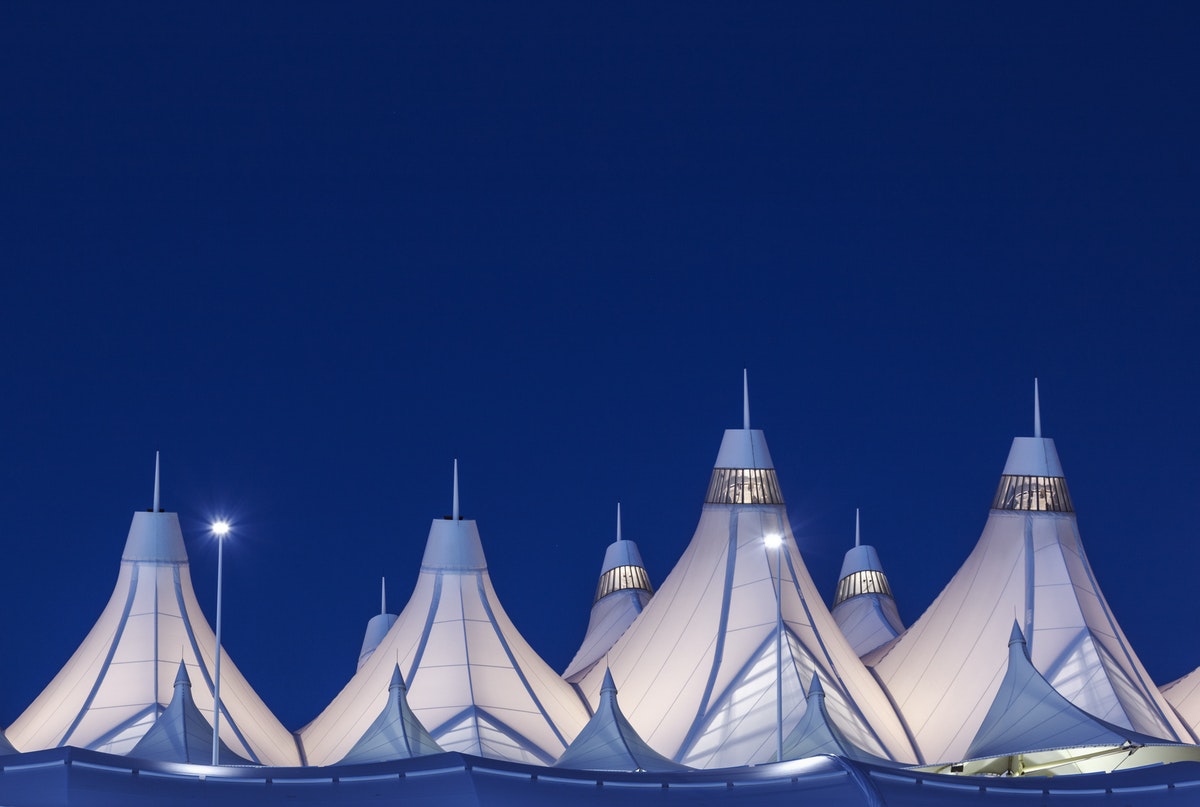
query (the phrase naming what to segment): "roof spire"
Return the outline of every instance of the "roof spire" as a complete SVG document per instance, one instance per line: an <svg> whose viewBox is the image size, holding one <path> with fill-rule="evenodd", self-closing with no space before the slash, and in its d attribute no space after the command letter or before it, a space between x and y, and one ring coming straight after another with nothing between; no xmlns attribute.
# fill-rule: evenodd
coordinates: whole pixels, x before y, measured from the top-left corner
<svg viewBox="0 0 1200 807"><path fill-rule="evenodd" d="M617 507L617 515L616 538L617 542L622 540L621 520L621 510L620 503L618 500Z"/></svg>
<svg viewBox="0 0 1200 807"><path fill-rule="evenodd" d="M452 518L455 522L459 520L459 494L458 479L457 460L455 457L453 468L453 491Z"/></svg>
<svg viewBox="0 0 1200 807"><path fill-rule="evenodd" d="M381 577L381 614L387 614L386 605L386 577Z"/></svg>
<svg viewBox="0 0 1200 807"><path fill-rule="evenodd" d="M156 451L153 497L153 512L159 512L160 508L160 471L159 452Z"/></svg>
<svg viewBox="0 0 1200 807"><path fill-rule="evenodd" d="M1038 380L1035 376L1034 403L1034 438L1041 438L1041 428L1040 407L1038 387Z"/></svg>
<svg viewBox="0 0 1200 807"><path fill-rule="evenodd" d="M743 396L744 400L743 413L743 420L744 422L743 429L750 430L750 414L748 388L748 372L744 367L743 374Z"/></svg>
<svg viewBox="0 0 1200 807"><path fill-rule="evenodd" d="M860 546L860 527L859 508L856 508L855 531L855 545L856 547Z"/></svg>

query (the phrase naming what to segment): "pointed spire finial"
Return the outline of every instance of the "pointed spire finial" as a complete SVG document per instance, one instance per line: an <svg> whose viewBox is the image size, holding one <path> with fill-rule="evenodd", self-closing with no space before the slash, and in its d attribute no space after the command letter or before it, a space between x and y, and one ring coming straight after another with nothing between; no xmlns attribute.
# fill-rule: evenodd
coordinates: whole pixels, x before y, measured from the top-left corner
<svg viewBox="0 0 1200 807"><path fill-rule="evenodd" d="M399 689L403 691L407 689L399 667L397 663L394 667L393 673L389 685L389 690Z"/></svg>
<svg viewBox="0 0 1200 807"><path fill-rule="evenodd" d="M459 519L459 494L458 477L457 460L455 457L453 467L453 491L452 518L456 523Z"/></svg>
<svg viewBox="0 0 1200 807"><path fill-rule="evenodd" d="M744 367L743 374L743 390L744 406L743 419L744 423L743 427L746 431L750 429L750 414L748 388L748 371Z"/></svg>
<svg viewBox="0 0 1200 807"><path fill-rule="evenodd" d="M855 531L855 547L860 547L860 521L859 508L856 508Z"/></svg>
<svg viewBox="0 0 1200 807"><path fill-rule="evenodd" d="M823 687L817 674L816 675L815 671L810 681L810 685L808 695L808 699L817 698L824 699L825 695Z"/></svg>
<svg viewBox="0 0 1200 807"><path fill-rule="evenodd" d="M173 686L177 688L182 685L191 686L190 677L187 671L185 662L181 657L181 660Z"/></svg>
<svg viewBox="0 0 1200 807"><path fill-rule="evenodd" d="M160 508L160 469L159 452L156 451L153 497L153 512L159 512Z"/></svg>
<svg viewBox="0 0 1200 807"><path fill-rule="evenodd" d="M611 673L611 669L606 666L606 669L601 689L602 694L611 692L615 696L617 689Z"/></svg>
<svg viewBox="0 0 1200 807"><path fill-rule="evenodd" d="M1013 625L1010 634L1009 646L1015 643L1026 645L1026 639L1017 621L1014 619Z"/></svg>
<svg viewBox="0 0 1200 807"><path fill-rule="evenodd" d="M387 611L386 606L386 577L381 577L381 615L386 615Z"/></svg>
<svg viewBox="0 0 1200 807"><path fill-rule="evenodd" d="M617 506L617 515L616 536L616 540L621 542L622 538L621 517L621 508L619 500Z"/></svg>
<svg viewBox="0 0 1200 807"><path fill-rule="evenodd" d="M1041 428L1040 407L1038 385L1038 380L1035 376L1034 403L1034 438L1041 438Z"/></svg>

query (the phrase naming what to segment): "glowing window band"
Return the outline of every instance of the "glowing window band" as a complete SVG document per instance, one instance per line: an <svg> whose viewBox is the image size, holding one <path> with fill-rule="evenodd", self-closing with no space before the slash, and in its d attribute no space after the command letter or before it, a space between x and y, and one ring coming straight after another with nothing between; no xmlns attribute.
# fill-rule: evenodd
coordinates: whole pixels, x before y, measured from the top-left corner
<svg viewBox="0 0 1200 807"><path fill-rule="evenodd" d="M1054 512L1073 512L1073 507L1064 477L1006 475L1002 476L991 509Z"/></svg>
<svg viewBox="0 0 1200 807"><path fill-rule="evenodd" d="M849 574L840 580L834 604L835 606L850 598L865 594L881 594L889 597L893 596L887 579L883 572L874 570L864 570Z"/></svg>
<svg viewBox="0 0 1200 807"><path fill-rule="evenodd" d="M714 468L705 502L712 504L751 504L784 505L775 470L771 469L750 469Z"/></svg>
<svg viewBox="0 0 1200 807"><path fill-rule="evenodd" d="M648 593L654 594L646 571L642 566L628 565L622 565L609 570L602 575L599 581L593 603L612 593L624 590L643 590Z"/></svg>

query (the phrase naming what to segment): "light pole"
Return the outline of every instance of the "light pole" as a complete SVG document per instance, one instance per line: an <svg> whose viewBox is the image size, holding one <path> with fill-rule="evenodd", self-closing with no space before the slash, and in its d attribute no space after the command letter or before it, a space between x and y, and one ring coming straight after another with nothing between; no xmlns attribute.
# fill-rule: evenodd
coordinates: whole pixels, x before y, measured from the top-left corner
<svg viewBox="0 0 1200 807"><path fill-rule="evenodd" d="M219 759L220 684L221 657L222 595L223 541L230 531L230 524L223 519L211 523L211 532L217 540L218 544L217 604L216 609L216 650L213 717L212 765L217 766Z"/></svg>
<svg viewBox="0 0 1200 807"><path fill-rule="evenodd" d="M776 562L776 574L778 579L773 575L772 580L777 602L776 617L777 646L776 683L777 709L777 762L783 762L783 709L782 686L783 646L784 639L782 613L782 584L781 553L784 542L783 536L778 533L771 533L764 536L764 543L767 548L774 551Z"/></svg>

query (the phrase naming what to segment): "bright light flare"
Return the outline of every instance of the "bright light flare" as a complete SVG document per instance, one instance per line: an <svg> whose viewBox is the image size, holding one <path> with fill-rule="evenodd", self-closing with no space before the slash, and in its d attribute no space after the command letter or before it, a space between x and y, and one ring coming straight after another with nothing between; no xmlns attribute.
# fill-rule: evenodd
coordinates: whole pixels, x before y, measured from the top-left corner
<svg viewBox="0 0 1200 807"><path fill-rule="evenodd" d="M782 535L777 533L770 533L764 536L764 542L766 547L770 549L778 549L783 545L784 539Z"/></svg>
<svg viewBox="0 0 1200 807"><path fill-rule="evenodd" d="M213 522L210 527L212 534L218 538L224 538L230 531L231 527L228 521L220 519Z"/></svg>

